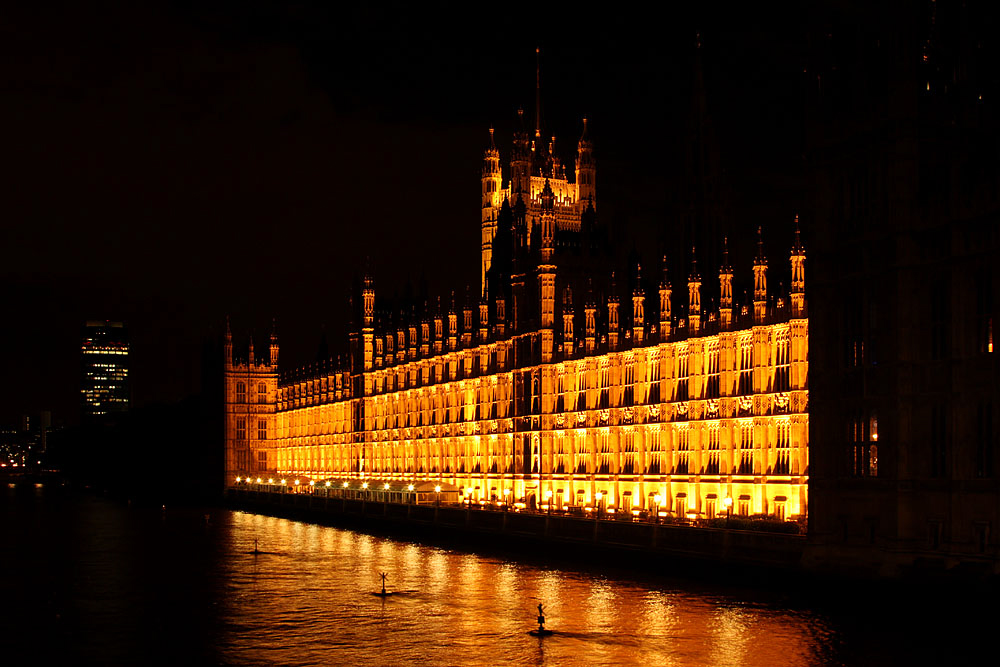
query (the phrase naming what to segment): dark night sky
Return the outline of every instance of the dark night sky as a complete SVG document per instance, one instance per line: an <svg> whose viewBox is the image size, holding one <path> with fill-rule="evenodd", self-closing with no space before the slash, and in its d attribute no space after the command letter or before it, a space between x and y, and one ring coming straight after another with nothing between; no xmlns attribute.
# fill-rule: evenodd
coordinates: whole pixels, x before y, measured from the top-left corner
<svg viewBox="0 0 1000 667"><path fill-rule="evenodd" d="M492 124L505 161L516 107L534 108L534 46L542 48L543 121L571 158L584 114L589 117L597 154L601 219L612 226L624 247L656 248L674 225L668 204L683 166L683 143L690 118L696 30L701 32L708 106L731 199L731 232L741 235L760 224L782 231L805 199L800 181L802 22L796 5L723 11L711 4L697 13L661 17L625 9L532 14L504 6L504 17L433 6L345 10L324 2L144 3L67 3L7 9L0 23L4 189L0 276L5 367L0 425L12 423L21 413L51 408L57 420L75 421L80 326L86 319L124 319L132 332L133 399L139 405L176 400L200 389L201 346L231 314L237 337L253 328L263 340L273 315L279 322L285 366L311 360L324 326L336 351L344 324L347 284L370 254L381 295L424 278L433 296L478 281L480 157ZM737 251L733 265L749 273L750 257ZM785 257L788 243L778 237L771 255Z"/></svg>

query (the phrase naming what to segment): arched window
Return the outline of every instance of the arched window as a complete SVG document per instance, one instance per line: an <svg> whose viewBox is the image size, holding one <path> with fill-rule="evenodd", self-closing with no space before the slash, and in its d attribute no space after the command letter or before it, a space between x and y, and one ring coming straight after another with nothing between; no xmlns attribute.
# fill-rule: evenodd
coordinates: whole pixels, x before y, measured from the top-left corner
<svg viewBox="0 0 1000 667"><path fill-rule="evenodd" d="M246 383L241 381L236 383L236 403L245 403L247 400L247 390Z"/></svg>
<svg viewBox="0 0 1000 667"><path fill-rule="evenodd" d="M260 382L257 386L257 402L262 404L267 402L267 388L265 382Z"/></svg>

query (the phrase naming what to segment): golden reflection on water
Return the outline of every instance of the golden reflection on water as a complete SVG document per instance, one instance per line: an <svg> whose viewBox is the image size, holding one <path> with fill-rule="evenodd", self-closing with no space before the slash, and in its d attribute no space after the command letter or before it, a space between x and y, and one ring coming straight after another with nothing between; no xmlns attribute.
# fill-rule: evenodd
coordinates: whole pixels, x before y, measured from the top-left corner
<svg viewBox="0 0 1000 667"><path fill-rule="evenodd" d="M575 572L499 560L287 520L233 512L220 565L227 592L221 602L224 630L222 661L243 664L525 664L788 665L818 663L828 640L821 620L743 602ZM535 626L538 602L543 603L548 626L558 633L541 641L526 633ZM387 589L397 594L384 599L371 594L381 587L380 572L387 572ZM255 537L262 554L253 555Z"/></svg>

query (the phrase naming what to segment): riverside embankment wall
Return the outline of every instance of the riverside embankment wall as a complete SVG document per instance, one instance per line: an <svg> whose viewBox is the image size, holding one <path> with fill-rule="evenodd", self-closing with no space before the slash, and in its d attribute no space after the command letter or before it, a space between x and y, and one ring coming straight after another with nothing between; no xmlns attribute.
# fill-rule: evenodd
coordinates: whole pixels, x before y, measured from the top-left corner
<svg viewBox="0 0 1000 667"><path fill-rule="evenodd" d="M473 539L478 543L511 546L512 542L562 546L569 548L619 551L693 562L708 566L719 564L798 570L805 545L805 536L797 535L672 525L509 511L476 509L445 505L441 506L378 502L347 498L329 498L317 495L229 489L226 496L229 505L237 509L377 531L409 538L444 539Z"/></svg>

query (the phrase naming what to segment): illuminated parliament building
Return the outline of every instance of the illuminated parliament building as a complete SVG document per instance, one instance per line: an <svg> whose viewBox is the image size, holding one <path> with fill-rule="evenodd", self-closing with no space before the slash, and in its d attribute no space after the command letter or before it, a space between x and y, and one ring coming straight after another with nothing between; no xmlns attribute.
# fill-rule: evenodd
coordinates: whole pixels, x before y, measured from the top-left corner
<svg viewBox="0 0 1000 667"><path fill-rule="evenodd" d="M768 271L788 272L789 265L768 263L759 230L753 266L731 267L724 246L721 266L699 267L695 248L684 280L663 266L632 266L615 278L604 227L597 218L596 167L585 120L571 170L559 160L552 140L522 124L515 132L508 170L502 169L492 130L482 166L481 283L479 293L390 309L381 306L370 270L356 288L347 358L279 371L279 345L273 332L267 354L235 355L228 324L225 343L226 479L231 486L239 477L370 482L374 485L431 484L453 490L469 503L578 511L655 511L674 516L765 515L789 520L806 517L808 507L808 323L804 287L805 252L797 233L789 239L791 280L789 293L776 293ZM733 280L736 269L754 277L752 300L734 304ZM718 303L711 309L702 304L703 283L717 280Z"/></svg>

